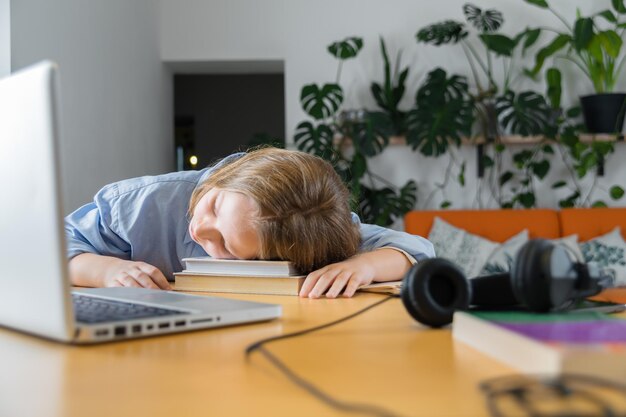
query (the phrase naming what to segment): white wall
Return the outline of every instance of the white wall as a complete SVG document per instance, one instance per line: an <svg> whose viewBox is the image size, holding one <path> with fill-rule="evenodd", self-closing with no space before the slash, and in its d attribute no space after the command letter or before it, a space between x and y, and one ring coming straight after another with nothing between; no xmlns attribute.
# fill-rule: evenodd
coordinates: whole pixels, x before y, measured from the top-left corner
<svg viewBox="0 0 626 417"><path fill-rule="evenodd" d="M0 0L0 78L9 74L11 66L11 47L10 38L11 33L10 16L10 0Z"/></svg>
<svg viewBox="0 0 626 417"><path fill-rule="evenodd" d="M327 44L354 35L364 37L365 47L359 57L346 63L341 83L347 93L344 108L375 107L368 87L373 80L382 80L383 74L378 42L379 34L385 38L391 55L402 48L404 61L411 66L406 104L410 103L417 87L428 71L437 66L469 75L467 64L461 50L450 47L436 47L415 43L415 33L425 25L450 18L463 20L462 6L467 0L389 0L384 2L376 0L265 0L261 2L254 0L161 0L161 55L165 62L249 60L285 60L286 140L291 141L295 126L306 117L299 105L299 93L302 86L311 82L322 83L334 80L337 67L336 61L326 50ZM403 147L389 149L372 163L376 170L400 184L407 178L417 179L420 185L420 202L424 201L432 186L443 174L442 161L424 159ZM504 33L515 34L527 26L560 25L555 17L520 0L475 0L475 4L483 8L493 7L503 12L505 18ZM570 21L574 20L577 5L583 13L611 6L609 0L590 2L586 0L559 1L553 0L552 4ZM592 86L573 69L566 69L564 75L568 81L565 86L564 101L572 103L579 94L592 92ZM463 148L460 155L468 160L468 187L452 196L456 206L471 207L475 198L466 191L473 189L474 149ZM624 186L626 170L609 161L607 182L620 181ZM547 198L546 205L554 203L556 196L547 188L538 190ZM623 160L624 150L621 143L614 160ZM526 81L523 87L543 88ZM436 207L439 202L435 200L431 204ZM622 89L626 80L622 79Z"/></svg>
<svg viewBox="0 0 626 417"><path fill-rule="evenodd" d="M174 169L172 122L172 109L171 78L160 60L158 4L151 0L91 0L13 0L11 15L11 63L13 71L44 59L54 60L60 65L62 119L62 166L66 213L89 200L102 185L122 178L164 172Z"/></svg>

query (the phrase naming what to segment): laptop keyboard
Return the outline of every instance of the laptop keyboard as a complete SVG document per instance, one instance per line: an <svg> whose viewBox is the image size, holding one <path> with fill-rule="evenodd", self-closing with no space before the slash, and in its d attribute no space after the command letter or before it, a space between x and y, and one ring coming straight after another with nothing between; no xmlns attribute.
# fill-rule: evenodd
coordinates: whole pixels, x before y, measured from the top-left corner
<svg viewBox="0 0 626 417"><path fill-rule="evenodd" d="M120 321L165 316L187 314L183 311L167 309L126 302L116 301L98 298L76 294L72 294L75 315L78 322L89 324L116 321Z"/></svg>

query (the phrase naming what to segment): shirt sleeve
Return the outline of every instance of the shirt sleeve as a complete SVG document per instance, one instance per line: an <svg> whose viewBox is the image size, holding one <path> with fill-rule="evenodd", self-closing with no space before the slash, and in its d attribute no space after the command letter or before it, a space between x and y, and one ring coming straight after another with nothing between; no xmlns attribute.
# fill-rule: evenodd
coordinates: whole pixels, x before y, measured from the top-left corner
<svg viewBox="0 0 626 417"><path fill-rule="evenodd" d="M383 248L395 249L404 253L412 263L435 256L434 248L431 242L420 236L390 229L375 225L361 223L359 217L354 213L352 214L353 221L360 226L361 238L361 244L360 251L365 252Z"/></svg>
<svg viewBox="0 0 626 417"><path fill-rule="evenodd" d="M68 261L81 253L93 253L101 255L118 257L126 260L130 259L131 248L130 243L123 239L114 231L115 215L115 203L116 199L115 184L105 187L96 194L94 201L79 208L65 218L65 229Z"/></svg>

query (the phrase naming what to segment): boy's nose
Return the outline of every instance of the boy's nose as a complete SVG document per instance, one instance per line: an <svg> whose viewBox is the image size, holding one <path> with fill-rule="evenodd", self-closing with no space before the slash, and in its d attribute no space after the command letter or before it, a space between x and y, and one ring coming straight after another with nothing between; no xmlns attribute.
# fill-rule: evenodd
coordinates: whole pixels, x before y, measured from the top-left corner
<svg viewBox="0 0 626 417"><path fill-rule="evenodd" d="M211 221L204 220L198 223L197 223L193 231L196 236L201 239L209 239L217 232Z"/></svg>

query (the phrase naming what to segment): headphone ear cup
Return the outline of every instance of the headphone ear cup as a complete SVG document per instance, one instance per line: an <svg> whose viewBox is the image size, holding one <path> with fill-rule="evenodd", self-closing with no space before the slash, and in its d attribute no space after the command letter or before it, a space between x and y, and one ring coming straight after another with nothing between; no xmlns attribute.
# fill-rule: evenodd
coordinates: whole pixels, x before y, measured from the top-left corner
<svg viewBox="0 0 626 417"><path fill-rule="evenodd" d="M550 262L553 244L544 239L533 239L523 245L518 254L512 267L511 274L511 284L514 294L518 301L532 311L539 312L544 312L548 311L553 307L550 294L552 277L550 271Z"/></svg>
<svg viewBox="0 0 626 417"><path fill-rule="evenodd" d="M405 276L401 291L402 302L409 313L415 320L432 327L441 327L451 323L454 311L468 308L471 297L471 288L468 281L462 271L451 262L440 258L435 258L422 261L412 267Z"/></svg>

